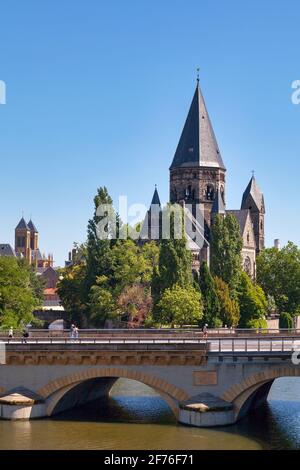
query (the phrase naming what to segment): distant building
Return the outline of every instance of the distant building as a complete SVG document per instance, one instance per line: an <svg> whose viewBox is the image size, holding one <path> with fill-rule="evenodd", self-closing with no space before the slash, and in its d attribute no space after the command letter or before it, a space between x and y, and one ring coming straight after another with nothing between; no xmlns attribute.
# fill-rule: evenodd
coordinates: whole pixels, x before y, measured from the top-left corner
<svg viewBox="0 0 300 470"><path fill-rule="evenodd" d="M27 259L28 263L32 265L37 269L38 268L53 267L53 256L54 255L50 254L46 257L44 254L42 255L39 248L39 233L31 219L28 224L27 224L23 217L22 217L15 230L15 252L17 256L21 256Z"/></svg>

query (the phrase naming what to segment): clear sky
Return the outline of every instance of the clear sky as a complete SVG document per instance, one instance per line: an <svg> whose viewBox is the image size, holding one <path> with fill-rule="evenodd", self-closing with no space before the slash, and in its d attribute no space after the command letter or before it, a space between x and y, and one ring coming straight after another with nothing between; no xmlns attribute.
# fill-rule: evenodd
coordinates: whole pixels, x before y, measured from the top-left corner
<svg viewBox="0 0 300 470"><path fill-rule="evenodd" d="M212 2L196 0L37 0L7 0L0 3L0 77L7 85L7 104L0 107L0 242L13 243L14 229L23 212L26 218L32 217L40 233L41 251L53 252L57 264L62 264L74 241L85 241L87 222L93 211L93 200L97 187L105 184L115 200L121 195L128 195L129 201L149 204L156 182L162 202L168 200L168 169L173 157L196 84L196 68L200 66L200 82L227 171L227 208L239 208L242 195L254 168L258 183L264 191L267 211L266 224L267 245L272 245L274 238L280 238L284 244L289 238L300 245L300 222L298 218L300 157L300 107L291 103L291 82L300 78L299 53L300 1L254 0L245 3L238 0L216 0Z"/></svg>

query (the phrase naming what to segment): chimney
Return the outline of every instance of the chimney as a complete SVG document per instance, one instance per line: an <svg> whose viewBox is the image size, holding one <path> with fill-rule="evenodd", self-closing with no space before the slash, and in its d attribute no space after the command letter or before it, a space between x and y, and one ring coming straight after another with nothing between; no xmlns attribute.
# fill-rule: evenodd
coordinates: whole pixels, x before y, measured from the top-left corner
<svg viewBox="0 0 300 470"><path fill-rule="evenodd" d="M281 246L280 239L275 239L274 242L274 247L278 250L280 250Z"/></svg>

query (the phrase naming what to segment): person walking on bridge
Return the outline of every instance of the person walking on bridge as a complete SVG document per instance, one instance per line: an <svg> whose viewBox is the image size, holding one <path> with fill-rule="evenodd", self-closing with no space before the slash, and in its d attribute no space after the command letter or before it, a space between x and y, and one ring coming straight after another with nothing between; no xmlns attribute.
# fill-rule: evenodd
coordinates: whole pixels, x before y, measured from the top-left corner
<svg viewBox="0 0 300 470"><path fill-rule="evenodd" d="M207 330L208 324L205 324L202 331L203 331L203 337L206 339L208 335Z"/></svg>
<svg viewBox="0 0 300 470"><path fill-rule="evenodd" d="M13 327L10 327L8 334L9 339L10 338L13 338Z"/></svg>

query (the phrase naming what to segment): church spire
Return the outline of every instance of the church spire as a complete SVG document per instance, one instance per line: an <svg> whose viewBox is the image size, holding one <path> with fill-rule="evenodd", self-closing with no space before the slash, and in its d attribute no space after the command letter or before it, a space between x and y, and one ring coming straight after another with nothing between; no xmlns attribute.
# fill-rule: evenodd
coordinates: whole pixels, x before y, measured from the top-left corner
<svg viewBox="0 0 300 470"><path fill-rule="evenodd" d="M225 169L213 129L199 84L199 79L197 74L197 85L185 124L170 169L181 167L209 167Z"/></svg>
<svg viewBox="0 0 300 470"><path fill-rule="evenodd" d="M264 197L262 192L259 187L256 181L254 174L253 174L251 179L245 191L244 192L242 200L241 209L248 209L251 207L252 209L256 208L257 211L264 213L265 211L264 201Z"/></svg>
<svg viewBox="0 0 300 470"><path fill-rule="evenodd" d="M157 205L161 206L159 195L157 189L157 185L155 185L155 188L151 203L151 207L153 205Z"/></svg>

